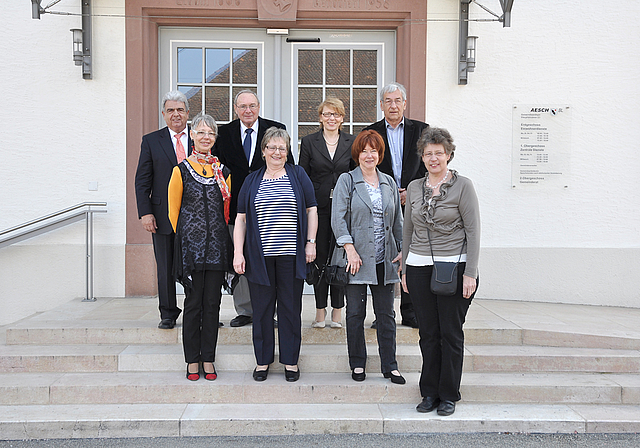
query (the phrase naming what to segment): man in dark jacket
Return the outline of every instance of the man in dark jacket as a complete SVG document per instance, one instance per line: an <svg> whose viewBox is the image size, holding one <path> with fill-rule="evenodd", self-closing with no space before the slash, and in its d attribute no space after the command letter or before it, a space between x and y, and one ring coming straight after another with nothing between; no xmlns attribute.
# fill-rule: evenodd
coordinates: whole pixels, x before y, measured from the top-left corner
<svg viewBox="0 0 640 448"><path fill-rule="evenodd" d="M425 175L426 169L417 152L416 144L422 132L429 125L421 121L408 119L404 115L406 108L406 89L401 84L393 82L387 85L380 91L380 106L385 118L365 128L377 131L383 138L385 145L385 157L378 167L383 172L394 178L399 190L403 212L406 198L406 188L410 182ZM417 328L417 323L409 295L402 290L401 295L401 306L402 324Z"/></svg>

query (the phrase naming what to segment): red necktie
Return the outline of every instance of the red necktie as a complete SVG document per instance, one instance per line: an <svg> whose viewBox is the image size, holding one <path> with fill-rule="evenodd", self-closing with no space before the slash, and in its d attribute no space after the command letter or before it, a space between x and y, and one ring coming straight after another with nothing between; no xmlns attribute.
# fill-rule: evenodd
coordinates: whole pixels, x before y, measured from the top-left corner
<svg viewBox="0 0 640 448"><path fill-rule="evenodd" d="M177 159L178 163L180 163L186 158L186 154L183 146L181 140L181 136L185 133L183 132L176 134L176 149Z"/></svg>

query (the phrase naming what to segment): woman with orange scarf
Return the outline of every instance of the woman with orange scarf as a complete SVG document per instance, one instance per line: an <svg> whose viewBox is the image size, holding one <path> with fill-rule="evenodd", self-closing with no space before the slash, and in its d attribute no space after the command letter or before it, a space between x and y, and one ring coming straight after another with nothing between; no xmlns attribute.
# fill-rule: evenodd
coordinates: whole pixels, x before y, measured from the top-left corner
<svg viewBox="0 0 640 448"><path fill-rule="evenodd" d="M174 274L185 290L185 298L183 316L183 346L187 368L186 378L194 382L200 378L201 364L205 379L214 380L218 377L214 366L218 332L218 327L222 286L225 278L225 273L231 269L232 244L228 228L230 192L225 169L210 152L217 137L217 124L210 115L200 114L193 119L190 132L194 145L190 155L174 169L169 184L169 217L176 235L175 243Z"/></svg>

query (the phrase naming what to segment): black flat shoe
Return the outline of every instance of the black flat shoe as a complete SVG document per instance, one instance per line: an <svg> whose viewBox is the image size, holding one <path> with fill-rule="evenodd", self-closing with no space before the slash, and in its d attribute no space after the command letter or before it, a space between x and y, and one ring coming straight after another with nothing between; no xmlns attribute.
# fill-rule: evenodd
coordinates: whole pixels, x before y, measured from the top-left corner
<svg viewBox="0 0 640 448"><path fill-rule="evenodd" d="M441 401L437 409L437 414L441 416L447 416L452 415L455 411L455 403L452 401L446 400L442 400L444 401Z"/></svg>
<svg viewBox="0 0 640 448"><path fill-rule="evenodd" d="M268 366L266 370L257 370L257 366L256 368L253 372L253 379L256 381L260 381L258 382L264 381L268 378L269 367Z"/></svg>
<svg viewBox="0 0 640 448"><path fill-rule="evenodd" d="M300 376L300 371L299 367L296 371L289 370L285 368L284 370L285 372L285 377L286 381L290 382L294 382L299 380Z"/></svg>
<svg viewBox="0 0 640 448"><path fill-rule="evenodd" d="M361 382L365 380L366 376L366 374L364 370L362 372L358 373L355 372L355 368L352 372L352 378L354 381Z"/></svg>
<svg viewBox="0 0 640 448"><path fill-rule="evenodd" d="M406 382L405 378L401 375L394 375L394 374L390 372L387 372L383 373L384 378L386 378L390 379L392 383L399 384L406 384Z"/></svg>
<svg viewBox="0 0 640 448"><path fill-rule="evenodd" d="M189 370L189 364L187 364L186 374L186 378L191 381L196 381L200 379L200 367L198 364L198 372L194 373L190 373Z"/></svg>
<svg viewBox="0 0 640 448"><path fill-rule="evenodd" d="M426 413L430 412L434 410L438 407L440 403L440 399L436 397L425 397L420 404L416 406L417 411L422 413Z"/></svg>
<svg viewBox="0 0 640 448"><path fill-rule="evenodd" d="M206 372L204 369L204 365L203 368L204 378L209 381L212 381L217 379L217 373L214 366L213 372Z"/></svg>
<svg viewBox="0 0 640 448"><path fill-rule="evenodd" d="M238 315L230 321L230 326L233 327L241 327L249 324L252 323L252 318L251 316L243 315Z"/></svg>
<svg viewBox="0 0 640 448"><path fill-rule="evenodd" d="M162 319L160 323L158 324L158 328L163 329L173 329L175 326L176 321L172 319L166 318L168 319Z"/></svg>

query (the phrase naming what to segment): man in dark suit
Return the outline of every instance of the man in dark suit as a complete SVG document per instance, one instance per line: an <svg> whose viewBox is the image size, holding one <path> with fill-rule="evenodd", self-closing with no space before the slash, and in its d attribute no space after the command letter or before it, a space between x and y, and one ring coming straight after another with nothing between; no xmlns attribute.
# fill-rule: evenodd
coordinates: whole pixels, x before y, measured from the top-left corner
<svg viewBox="0 0 640 448"><path fill-rule="evenodd" d="M135 186L138 212L143 228L152 234L153 244L157 267L159 307L161 318L158 328L165 329L173 328L181 310L176 303L175 281L172 270L173 260L174 234L168 216L168 184L174 167L188 155L192 146L187 125L189 108L186 96L178 91L171 91L164 95L162 102L162 114L167 126L159 130L143 136L140 155L135 180Z"/></svg>
<svg viewBox="0 0 640 448"><path fill-rule="evenodd" d="M385 157L378 167L383 172L393 177L398 187L403 208L406 200L406 188L411 181L423 177L427 171L417 152L416 144L422 132L429 125L423 122L406 118L404 114L406 107L406 89L401 84L393 82L387 85L380 92L380 106L385 118L365 128L377 131L383 138L385 145ZM401 304L402 324L416 328L418 327L413 308L409 295L402 290L401 295Z"/></svg>
<svg viewBox="0 0 640 448"><path fill-rule="evenodd" d="M230 224L234 223L237 211L237 200L240 189L245 179L249 174L265 165L261 155L261 141L267 129L271 127L286 129L285 124L259 117L260 103L256 94L250 90L241 90L234 99L234 108L238 118L225 125L219 126L219 134L212 153L217 156L222 164L229 168L231 176ZM239 327L251 323L253 313L250 300L248 283L244 276L241 276L233 291L234 306L238 315L229 323L233 327ZM295 163L290 151L286 162ZM232 236L234 225L229 225Z"/></svg>

